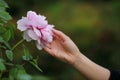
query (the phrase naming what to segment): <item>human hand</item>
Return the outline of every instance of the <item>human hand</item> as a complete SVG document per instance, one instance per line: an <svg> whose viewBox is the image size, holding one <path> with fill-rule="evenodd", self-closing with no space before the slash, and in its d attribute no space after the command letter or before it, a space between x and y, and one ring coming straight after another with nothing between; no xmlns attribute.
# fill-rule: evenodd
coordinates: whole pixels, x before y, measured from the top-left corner
<svg viewBox="0 0 120 80"><path fill-rule="evenodd" d="M44 48L45 50L46 51L51 55L57 58L70 64L81 73L89 79L92 80L108 80L109 76L110 76L110 72L109 70L98 65L89 59L81 53L80 52L79 50L72 40L62 32L57 30L53 29L53 34L54 40Z"/></svg>
<svg viewBox="0 0 120 80"><path fill-rule="evenodd" d="M59 59L66 62L70 64L73 64L75 59L77 58L80 52L79 50L72 40L62 32L58 30L53 29L53 35L54 39L51 43L47 44L45 48L43 49L46 51L51 55L57 58L58 59Z"/></svg>

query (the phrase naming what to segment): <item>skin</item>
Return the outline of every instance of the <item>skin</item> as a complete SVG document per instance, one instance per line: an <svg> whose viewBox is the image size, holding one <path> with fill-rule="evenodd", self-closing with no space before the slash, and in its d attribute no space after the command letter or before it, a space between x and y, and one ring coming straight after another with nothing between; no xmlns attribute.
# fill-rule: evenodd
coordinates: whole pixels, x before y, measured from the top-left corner
<svg viewBox="0 0 120 80"><path fill-rule="evenodd" d="M54 39L51 43L47 44L45 48L43 49L49 54L56 58L69 64L76 69L81 73L87 78L90 80L109 80L110 75L110 71L108 69L101 66L95 63L89 59L80 52L78 48L72 40L66 35L62 32L58 30L53 29L53 35Z"/></svg>

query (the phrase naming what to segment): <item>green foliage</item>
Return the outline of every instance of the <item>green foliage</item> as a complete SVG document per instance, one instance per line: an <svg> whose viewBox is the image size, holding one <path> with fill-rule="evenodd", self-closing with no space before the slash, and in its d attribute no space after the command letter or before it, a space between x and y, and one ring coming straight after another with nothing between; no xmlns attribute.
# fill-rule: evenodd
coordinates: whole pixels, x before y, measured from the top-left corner
<svg viewBox="0 0 120 80"><path fill-rule="evenodd" d="M2 36L5 41L9 41L11 37L11 33L10 30L7 30Z"/></svg>
<svg viewBox="0 0 120 80"><path fill-rule="evenodd" d="M23 46L24 52L24 56L22 57L24 61L25 59L27 61L32 60L32 57L30 53L29 52L28 48L24 45Z"/></svg>
<svg viewBox="0 0 120 80"><path fill-rule="evenodd" d="M6 54L7 58L11 61L13 60L13 52L10 50L6 50Z"/></svg>
<svg viewBox="0 0 120 80"><path fill-rule="evenodd" d="M14 32L16 28L16 27L13 23L9 22L7 25L7 28L10 32L9 36L11 37L8 39L8 42L11 38L14 39Z"/></svg>
<svg viewBox="0 0 120 80"><path fill-rule="evenodd" d="M0 59L0 71L5 71L6 69L5 65L4 64L2 59Z"/></svg>
<svg viewBox="0 0 120 80"><path fill-rule="evenodd" d="M27 74L25 70L22 66L18 66L18 69L16 77L17 80L31 80L33 78L31 76Z"/></svg>
<svg viewBox="0 0 120 80"><path fill-rule="evenodd" d="M0 80L32 80L32 76L27 73L23 66L24 65L20 63L19 65L15 63L14 62L13 60L15 56L16 52L14 52L15 48L17 48L17 46L18 46L24 41L23 39L19 41L15 44L14 44L10 42L14 40L14 32L16 29L15 24L10 21L12 18L6 10L7 7L8 9L8 7L7 3L3 0L0 0ZM40 71L42 71L39 67L37 61L37 59L33 59L33 58L28 49L25 45L23 45L23 49L24 55L23 54L22 59L26 62L25 64L26 66L26 63L30 63L31 64L37 69ZM7 71L7 75L5 76L3 76L4 73L5 75ZM12 46L14 47L11 47Z"/></svg>
<svg viewBox="0 0 120 80"><path fill-rule="evenodd" d="M8 42L7 42L4 40L3 39L0 35L0 42L4 44L5 45L0 46L2 47L6 49L6 48L11 49L11 47Z"/></svg>
<svg viewBox="0 0 120 80"><path fill-rule="evenodd" d="M22 56L23 60L27 61L31 64L38 70L41 72L43 71L39 68L38 64L37 60L38 62L38 57L37 59L33 59L31 54L30 53L28 49L24 44L23 47L24 51L24 55L23 58Z"/></svg>
<svg viewBox="0 0 120 80"><path fill-rule="evenodd" d="M38 62L36 61L39 59L33 59L33 61L29 61L29 63L33 65L35 68L41 72L43 72L41 68L38 66Z"/></svg>
<svg viewBox="0 0 120 80"><path fill-rule="evenodd" d="M24 67L20 65L16 65L16 67L11 69L9 75L9 79L12 80L31 80L33 78L28 74L27 74L24 68L22 68Z"/></svg>
<svg viewBox="0 0 120 80"><path fill-rule="evenodd" d="M8 8L8 7L7 3L3 0L0 0L0 7L7 8Z"/></svg>
<svg viewBox="0 0 120 80"><path fill-rule="evenodd" d="M12 19L10 15L8 15L10 14L4 11L0 11L0 18L7 21L7 20L11 20Z"/></svg>
<svg viewBox="0 0 120 80"><path fill-rule="evenodd" d="M7 21L12 19L12 18L9 14L9 13L5 11L6 7L7 9L8 7L7 3L3 0L0 0L0 20Z"/></svg>
<svg viewBox="0 0 120 80"><path fill-rule="evenodd" d="M17 75L18 70L15 66L15 68L12 68L9 73L9 76L10 80L14 80L15 79Z"/></svg>

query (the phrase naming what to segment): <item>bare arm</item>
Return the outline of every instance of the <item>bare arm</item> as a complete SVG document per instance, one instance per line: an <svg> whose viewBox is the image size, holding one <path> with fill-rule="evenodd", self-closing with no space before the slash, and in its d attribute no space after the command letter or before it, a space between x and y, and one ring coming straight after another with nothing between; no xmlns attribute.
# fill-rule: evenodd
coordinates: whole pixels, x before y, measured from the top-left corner
<svg viewBox="0 0 120 80"><path fill-rule="evenodd" d="M85 56L81 54L80 55L76 60L72 66L75 68L84 75L90 80L109 80L110 72L109 70L99 65L98 65L89 59Z"/></svg>
<svg viewBox="0 0 120 80"><path fill-rule="evenodd" d="M109 70L98 65L92 61L82 54L74 43L70 38L60 31L54 29L53 32L54 39L52 43L48 44L47 47L44 48L45 50L46 51L51 55L61 60L66 62L72 66L76 69L86 77L91 80L108 80L110 75L110 71Z"/></svg>

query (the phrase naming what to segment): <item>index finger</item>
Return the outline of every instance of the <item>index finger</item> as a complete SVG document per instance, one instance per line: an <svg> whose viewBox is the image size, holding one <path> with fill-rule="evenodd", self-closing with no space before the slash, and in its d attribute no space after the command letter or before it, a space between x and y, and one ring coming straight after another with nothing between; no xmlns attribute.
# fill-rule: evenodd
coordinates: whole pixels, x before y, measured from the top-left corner
<svg viewBox="0 0 120 80"><path fill-rule="evenodd" d="M69 37L62 32L58 30L54 29L52 30L53 32L53 34L56 34L54 35L64 41L66 41L68 38Z"/></svg>

